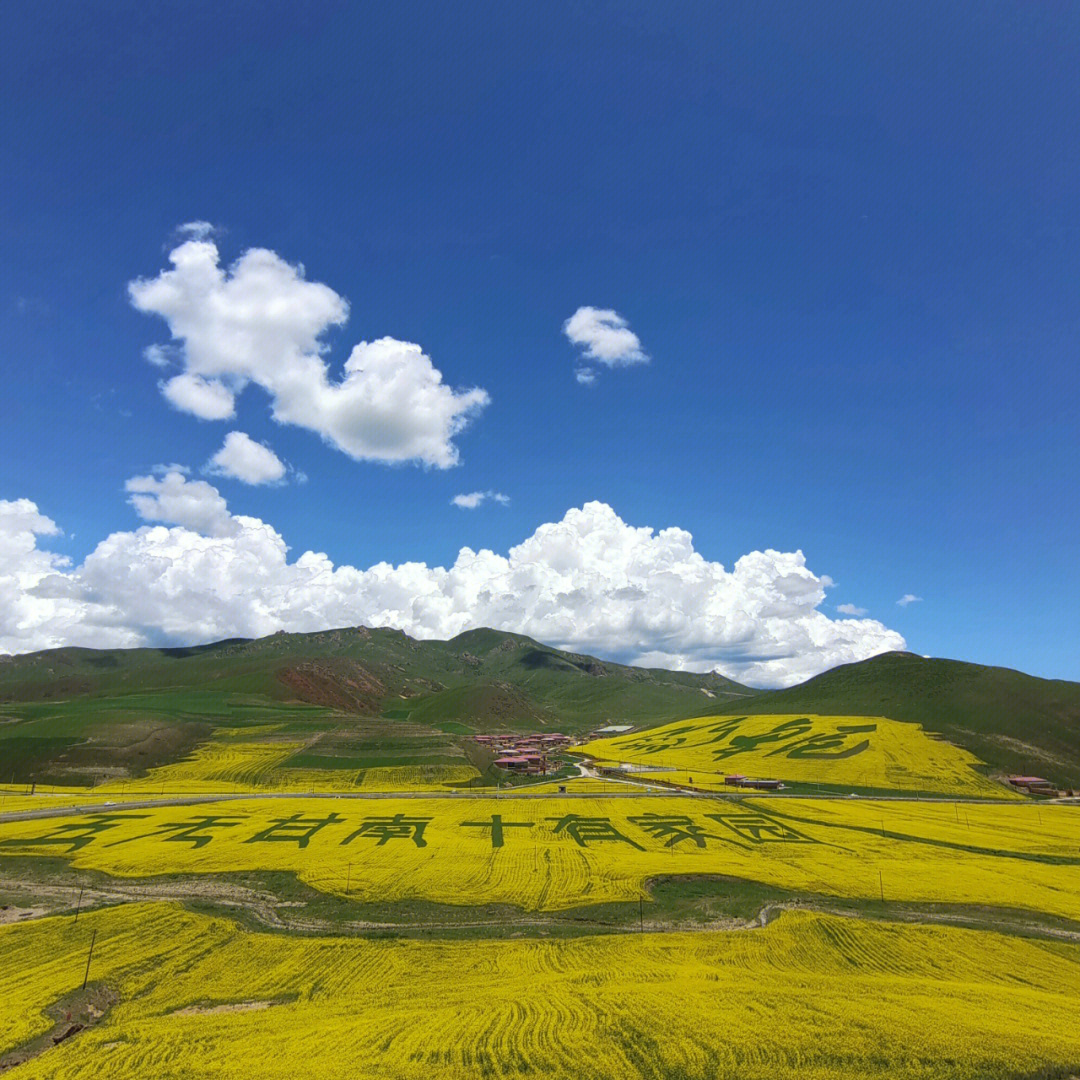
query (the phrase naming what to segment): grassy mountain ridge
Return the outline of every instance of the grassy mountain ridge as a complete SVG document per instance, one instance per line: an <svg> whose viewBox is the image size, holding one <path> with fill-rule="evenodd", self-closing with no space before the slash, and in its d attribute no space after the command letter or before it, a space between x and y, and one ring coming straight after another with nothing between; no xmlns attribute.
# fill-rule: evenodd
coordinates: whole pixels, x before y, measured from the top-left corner
<svg viewBox="0 0 1080 1080"><path fill-rule="evenodd" d="M300 701L363 715L375 715L394 702L436 698L444 692L481 682L517 688L544 719L562 716L589 726L597 720L597 710L636 720L651 718L656 707L672 718L709 704L710 697L749 694L749 689L716 674L696 674L632 667L555 649L523 636L488 630L471 630L447 641L413 639L401 631L355 627L305 634L280 633L258 639L235 639L189 648L106 650L67 648L0 658L0 703L39 701L193 689L260 695L274 701Z"/></svg>
<svg viewBox="0 0 1080 1080"><path fill-rule="evenodd" d="M1065 785L1080 786L1080 683L1043 679L1014 670L945 659L927 658L904 652L891 652L832 669L794 687L761 693L733 704L720 705L719 712L881 715L903 721L916 722L966 748L997 769L1045 776Z"/></svg>
<svg viewBox="0 0 1080 1080"><path fill-rule="evenodd" d="M270 722L279 732L314 740L323 732L338 732L366 717L428 726L449 736L496 729L586 731L609 720L649 724L709 713L730 696L745 697L751 691L723 677L640 669L554 649L524 636L489 630L472 630L447 641L418 641L397 630L353 627L308 634L276 634L258 639L234 639L188 648L105 650L66 648L0 659L0 771L0 780L76 776L107 777L114 770L143 769L183 756L217 727Z"/></svg>
<svg viewBox="0 0 1080 1080"><path fill-rule="evenodd" d="M396 630L351 627L306 634L280 633L257 639L234 639L188 648L105 650L66 648L0 659L0 767L21 779L59 761L66 776L84 767L95 776L107 775L111 767L137 770L182 756L219 726L273 723L280 732L313 740L322 732L340 732L364 718L428 728L449 740L470 732L503 729L587 731L609 721L651 726L690 717L722 713L810 713L884 716L917 723L972 751L996 769L1038 773L1065 785L1080 786L1080 683L1040 679L1007 669L893 652L836 668L785 690L755 691L718 675L636 668L550 647L525 636L487 629L471 630L447 641L420 641Z"/></svg>

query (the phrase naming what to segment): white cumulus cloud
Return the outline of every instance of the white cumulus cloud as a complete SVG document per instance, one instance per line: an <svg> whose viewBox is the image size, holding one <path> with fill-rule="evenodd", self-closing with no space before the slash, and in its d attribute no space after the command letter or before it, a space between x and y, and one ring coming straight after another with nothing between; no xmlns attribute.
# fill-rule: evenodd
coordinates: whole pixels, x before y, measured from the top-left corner
<svg viewBox="0 0 1080 1080"><path fill-rule="evenodd" d="M448 638L470 627L489 626L531 635L545 642L632 663L700 671L712 670L759 685L790 685L835 665L904 647L903 637L873 619L831 619L820 610L826 593L822 578L807 569L802 552L756 551L740 557L730 569L699 554L685 529L630 526L605 503L591 502L540 528L504 554L464 547L450 567L380 562L366 569L334 564L325 554L308 551L291 560L284 539L273 527L255 518L230 515L213 486L170 471L161 476L136 477L127 485L134 506L151 525L108 535L77 568L37 547L57 527L29 501L0 502L0 651L18 652L67 644L104 646L204 642L231 636L259 636L281 629L300 632L357 624L397 627L420 638Z"/></svg>
<svg viewBox="0 0 1080 1080"><path fill-rule="evenodd" d="M177 375L159 384L164 397L178 410L205 420L223 420L231 418L235 413L235 397L233 391L218 379L206 379L199 375L186 372Z"/></svg>
<svg viewBox="0 0 1080 1080"><path fill-rule="evenodd" d="M507 495L492 490L487 491L476 491L469 493L458 494L451 499L452 504L463 509L475 509L486 501L492 501L504 505L508 505L510 500Z"/></svg>
<svg viewBox="0 0 1080 1080"><path fill-rule="evenodd" d="M923 598L907 592L896 602L898 606L905 607L909 606L911 604L921 602Z"/></svg>
<svg viewBox="0 0 1080 1080"><path fill-rule="evenodd" d="M40 512L35 503L27 499L0 500L0 651L21 652L42 647L42 641L59 643L81 621L83 605L66 600L68 559L38 548L38 538L60 535L56 523Z"/></svg>
<svg viewBox="0 0 1080 1080"><path fill-rule="evenodd" d="M836 609L838 613L850 616L859 617L863 616L867 614L867 609L848 603L837 605Z"/></svg>
<svg viewBox="0 0 1080 1080"><path fill-rule="evenodd" d="M143 521L168 523L213 536L234 536L239 532L238 520L229 513L226 501L212 485L204 481L188 479L182 470L171 466L159 476L149 475L132 477L125 483L125 489L129 494L129 502Z"/></svg>
<svg viewBox="0 0 1080 1080"><path fill-rule="evenodd" d="M249 485L262 485L279 483L285 476L287 468L270 447L255 441L243 431L233 431L228 433L220 450L210 459L206 471L212 474L237 479Z"/></svg>
<svg viewBox="0 0 1080 1080"><path fill-rule="evenodd" d="M151 347L144 355L158 367L175 359L184 370L162 383L162 391L173 407L207 420L227 419L235 414L235 398L251 383L262 387L270 396L272 415L277 422L305 427L354 459L389 463L413 461L440 468L455 466L460 456L453 440L490 401L483 388L456 390L444 384L442 376L419 346L387 337L355 345L336 380L323 357L327 349L324 334L347 321L348 303L329 286L306 280L303 267L291 265L271 250L249 249L230 267L221 267L218 248L199 223L193 223L188 238L168 255L173 268L129 284L130 301L139 310L166 320L176 347Z"/></svg>
<svg viewBox="0 0 1080 1080"><path fill-rule="evenodd" d="M582 348L582 358L612 367L648 363L649 357L642 348L639 338L629 328L627 321L614 310L582 306L564 323L563 331L571 342ZM596 371L586 364L581 364L575 371L575 377L580 384L591 385L596 381Z"/></svg>

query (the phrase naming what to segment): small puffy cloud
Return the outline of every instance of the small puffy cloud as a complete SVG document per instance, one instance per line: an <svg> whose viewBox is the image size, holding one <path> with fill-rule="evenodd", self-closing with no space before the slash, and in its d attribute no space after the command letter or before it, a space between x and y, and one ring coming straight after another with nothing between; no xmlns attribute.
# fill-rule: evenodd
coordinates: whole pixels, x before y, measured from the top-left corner
<svg viewBox="0 0 1080 1080"><path fill-rule="evenodd" d="M189 413L203 420L222 420L231 418L235 413L234 393L217 379L205 379L198 375L183 372L160 384L163 395L177 410Z"/></svg>
<svg viewBox="0 0 1080 1080"><path fill-rule="evenodd" d="M190 480L179 470L171 469L158 476L152 475L131 477L125 484L130 504L144 521L166 523L214 536L233 536L238 530L237 520L230 515L226 502L217 489L205 481Z"/></svg>
<svg viewBox="0 0 1080 1080"><path fill-rule="evenodd" d="M581 347L583 358L613 367L647 363L650 357L643 351L639 338L629 328L627 321L614 310L582 306L564 323L563 330L570 342ZM595 380L595 372L583 364L576 373L579 382L589 384Z"/></svg>
<svg viewBox="0 0 1080 1080"><path fill-rule="evenodd" d="M290 264L268 249L249 249L230 267L221 266L217 245L194 222L189 237L168 255L173 268L129 284L129 296L135 309L164 318L176 344L146 351L147 359L159 366L175 362L184 369L160 385L173 407L210 421L233 417L236 397L251 383L267 391L274 420L310 429L330 445L356 459L388 463L412 461L439 468L452 467L460 458L454 439L491 400L483 388L457 390L444 384L443 377L419 346L387 337L354 346L339 378L333 379L325 359L327 332L347 322L348 303L329 286L306 280L303 267Z"/></svg>
<svg viewBox="0 0 1080 1080"><path fill-rule="evenodd" d="M488 626L526 634L555 645L641 665L697 671L715 670L758 686L791 685L830 667L904 647L903 637L873 619L830 619L820 609L826 595L822 579L807 568L802 552L756 551L740 557L730 569L699 554L685 529L631 526L604 503L588 503L545 525L503 554L463 547L451 567L378 563L367 569L333 564L325 554L308 551L291 560L283 538L271 525L254 518L231 515L213 486L171 472L129 481L129 496L148 525L106 536L78 568L36 546L56 528L29 500L0 504L0 651L20 652L66 644L109 646L204 642L232 636L260 636L281 629L302 632L355 624L396 627L418 637L445 639L472 627Z"/></svg>
<svg viewBox="0 0 1080 1080"><path fill-rule="evenodd" d="M165 369L177 361L178 355L174 347L164 344L152 344L142 351L145 360L153 366Z"/></svg>
<svg viewBox="0 0 1080 1080"><path fill-rule="evenodd" d="M896 602L898 606L906 607L914 603L922 602L923 598L910 593L904 595Z"/></svg>
<svg viewBox="0 0 1080 1080"><path fill-rule="evenodd" d="M287 470L286 466L268 446L253 440L243 431L231 431L226 437L222 448L211 458L206 470L210 474L237 479L249 485L262 485L279 483L284 477Z"/></svg>
<svg viewBox="0 0 1080 1080"><path fill-rule="evenodd" d="M206 239L214 233L215 228L211 223L201 220L197 220L180 225L176 230L179 235L188 238L198 240Z"/></svg>
<svg viewBox="0 0 1080 1080"><path fill-rule="evenodd" d="M453 505L463 509L475 509L487 500L504 505L508 505L510 501L509 497L504 494L489 490L455 495L451 501Z"/></svg>
<svg viewBox="0 0 1080 1080"><path fill-rule="evenodd" d="M575 377L577 382L582 385L590 386L595 384L597 377L596 372L590 368L582 367L575 370Z"/></svg>
<svg viewBox="0 0 1080 1080"><path fill-rule="evenodd" d="M837 605L836 609L838 613L855 617L860 617L867 614L867 609L848 603Z"/></svg>

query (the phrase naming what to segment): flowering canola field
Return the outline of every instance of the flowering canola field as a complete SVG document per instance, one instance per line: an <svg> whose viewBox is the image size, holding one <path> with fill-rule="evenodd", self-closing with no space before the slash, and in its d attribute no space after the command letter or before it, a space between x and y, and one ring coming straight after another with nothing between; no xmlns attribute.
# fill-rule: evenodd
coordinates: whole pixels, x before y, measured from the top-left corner
<svg viewBox="0 0 1080 1080"><path fill-rule="evenodd" d="M576 939L428 942L289 937L246 932L227 920L190 913L171 903L98 909L78 921L57 917L0 928L0 1055L51 1029L43 1010L81 985L91 932L97 932L90 982L112 986L120 1000L98 1024L11 1071L12 1080L254 1080L462 1080L479 1076L588 1077L592 1080L678 1077L687 1080L831 1080L854 1077L893 1080L992 1080L1080 1062L1080 1027L1075 1022L1075 991L1080 982L1080 947L946 927L900 925L788 912L764 929L723 933L619 935Z"/></svg>
<svg viewBox="0 0 1080 1080"><path fill-rule="evenodd" d="M661 875L721 874L805 893L873 900L954 903L1017 908L1080 920L1080 814L1075 807L1056 805L800 799L724 799L704 797L486 798L262 798L151 808L110 807L108 812L0 823L0 872L4 854L65 856L74 864L120 876L270 870L292 871L317 890L373 901L418 899L466 905L501 902L548 910L645 897L647 880Z"/></svg>
<svg viewBox="0 0 1080 1080"><path fill-rule="evenodd" d="M930 737L920 725L877 717L784 715L716 716L675 722L661 727L601 740L578 747L578 751L600 760L676 770L654 773L658 778L682 782L692 775L694 787L710 789L723 788L725 773L845 788L855 787L1008 798L1007 789L975 771L980 761L966 750Z"/></svg>
<svg viewBox="0 0 1080 1080"><path fill-rule="evenodd" d="M110 781L83 791L95 795L109 795L142 793L155 795L275 791L284 792L320 792L440 790L464 783L481 775L472 765L433 764L361 769L331 769L286 767L285 762L305 747L303 741L279 740L265 741L227 737L227 729L221 729L213 740L197 748L184 760L150 769L145 777Z"/></svg>

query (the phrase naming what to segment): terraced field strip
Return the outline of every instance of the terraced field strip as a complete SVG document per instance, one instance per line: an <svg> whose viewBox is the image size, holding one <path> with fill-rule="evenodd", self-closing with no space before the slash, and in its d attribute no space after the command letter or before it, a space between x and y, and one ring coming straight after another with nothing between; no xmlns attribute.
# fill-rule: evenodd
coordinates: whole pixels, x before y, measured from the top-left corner
<svg viewBox="0 0 1080 1080"><path fill-rule="evenodd" d="M535 798L384 797L375 801L323 798L235 799L189 807L110 808L104 812L0 823L0 861L5 854L64 856L75 865L119 876L285 870L323 892L369 900L417 899L459 904L508 903L529 910L551 910L646 896L645 882L656 876L696 874L724 875L800 892L854 899L997 906L1080 920L1080 810L1062 805L791 799L723 800L704 797Z"/></svg>
<svg viewBox="0 0 1080 1080"><path fill-rule="evenodd" d="M651 778L681 783L692 775L694 787L719 789L725 787L725 775L736 774L795 783L1001 798L1017 796L977 771L980 761L969 752L928 735L921 726L880 717L799 715L794 714L698 718L585 744L577 750L603 762L628 763L645 768L639 779L649 779L648 766L655 767Z"/></svg>
<svg viewBox="0 0 1080 1080"><path fill-rule="evenodd" d="M986 932L869 922L789 912L764 929L727 933L621 935L569 940L438 943L287 937L242 931L229 920L192 914L172 904L147 904L93 911L77 924L58 918L0 929L0 1055L50 1031L49 1006L81 986L90 936L97 935L90 984L110 989L114 1003L95 1025L13 1070L14 1080L177 1080L211 1076L224 1080L339 1080L455 1080L482 1075L707 1080L990 1080L1072 1067L1080 1060L1080 1029L1075 1022L1075 993L1080 981L1080 945L1038 942Z"/></svg>
<svg viewBox="0 0 1080 1080"><path fill-rule="evenodd" d="M359 769L291 767L287 763L306 747L304 742L286 738L248 740L244 729L235 729L237 737L230 737L219 731L215 739L199 747L186 760L150 769L145 777L110 781L87 790L99 796L115 797L137 794L224 794L272 790L280 792L350 792L356 790L445 790L479 777L479 771L467 764L435 764Z"/></svg>

